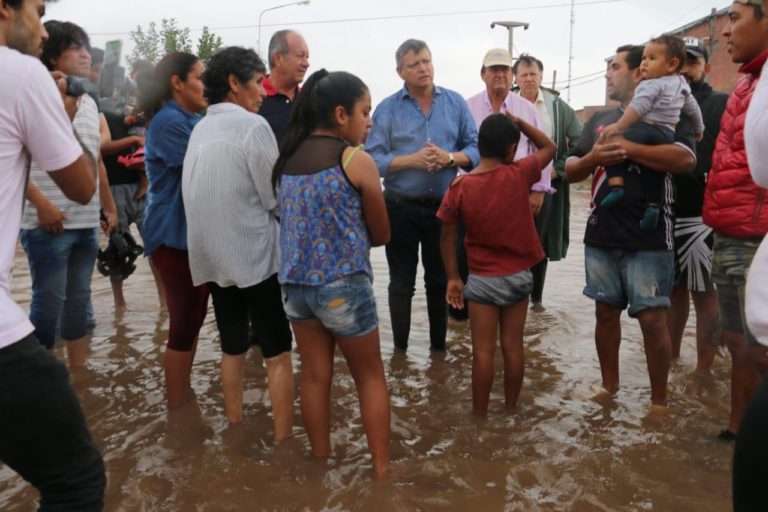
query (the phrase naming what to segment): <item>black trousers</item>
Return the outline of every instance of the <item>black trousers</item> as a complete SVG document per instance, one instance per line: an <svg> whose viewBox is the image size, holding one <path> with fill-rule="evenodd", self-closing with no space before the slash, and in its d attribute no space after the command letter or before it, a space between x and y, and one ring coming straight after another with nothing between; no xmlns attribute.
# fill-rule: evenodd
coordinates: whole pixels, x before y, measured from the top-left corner
<svg viewBox="0 0 768 512"><path fill-rule="evenodd" d="M62 363L46 350L33 335L0 350L0 459L40 492L40 511L100 511L103 507L103 496L106 483L105 470L101 455L92 440L79 401L70 384L68 372Z"/></svg>
<svg viewBox="0 0 768 512"><path fill-rule="evenodd" d="M411 322L411 304L415 289L415 283L420 249L424 275L429 322L430 347L440 350L445 348L447 325L447 307L445 296L447 281L440 252L440 239L441 223L435 216L439 205L388 199L387 206L391 229L391 239L386 248L386 253L390 276L388 291L390 313L395 347L407 349Z"/></svg>
<svg viewBox="0 0 768 512"><path fill-rule="evenodd" d="M768 374L753 396L741 422L735 444L733 464L733 500L734 512L755 511L762 511L766 509L766 502L765 485L768 472L768 409Z"/></svg>

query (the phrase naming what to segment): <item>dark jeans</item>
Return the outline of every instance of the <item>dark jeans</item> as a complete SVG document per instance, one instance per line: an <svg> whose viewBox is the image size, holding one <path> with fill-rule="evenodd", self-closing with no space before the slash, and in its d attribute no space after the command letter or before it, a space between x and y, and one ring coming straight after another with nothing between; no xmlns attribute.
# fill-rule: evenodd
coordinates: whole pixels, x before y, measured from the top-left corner
<svg viewBox="0 0 768 512"><path fill-rule="evenodd" d="M737 436L734 450L732 483L733 489L733 510L736 512L765 510L765 477L768 471L768 438L765 434L768 430L768 376L766 376L753 396L741 422Z"/></svg>
<svg viewBox="0 0 768 512"><path fill-rule="evenodd" d="M623 133L624 138L629 141L646 145L654 145L671 144L674 140L674 133L670 128L659 125L653 125L638 121ZM664 186L665 174L649 170L643 170L641 180L643 187L646 203L660 206L664 201ZM631 161L626 160L620 164L606 167L606 174L607 178L622 176L628 171Z"/></svg>
<svg viewBox="0 0 768 512"><path fill-rule="evenodd" d="M92 440L79 401L70 384L67 369L38 342L31 334L24 339L0 350L0 459L40 492L40 511L100 511L103 507L103 496L106 483L105 470L101 455Z"/></svg>
<svg viewBox="0 0 768 512"><path fill-rule="evenodd" d="M533 287L531 295L531 302L535 304L540 304L543 299L543 292L545 281L548 261L546 252L547 246L545 240L549 227L552 210L553 198L551 194L545 194L541 209L534 220L535 225L539 239L545 252L545 257L530 269L533 276Z"/></svg>
<svg viewBox="0 0 768 512"><path fill-rule="evenodd" d="M425 284L430 331L430 346L436 349L444 349L447 326L447 307L445 297L447 281L440 252L440 240L441 222L437 219L436 214L439 204L420 203L387 198L387 206L391 229L391 239L385 249L391 278L388 289L389 305L394 342L396 347L403 349L407 348L411 321L411 305L414 292L420 245Z"/></svg>

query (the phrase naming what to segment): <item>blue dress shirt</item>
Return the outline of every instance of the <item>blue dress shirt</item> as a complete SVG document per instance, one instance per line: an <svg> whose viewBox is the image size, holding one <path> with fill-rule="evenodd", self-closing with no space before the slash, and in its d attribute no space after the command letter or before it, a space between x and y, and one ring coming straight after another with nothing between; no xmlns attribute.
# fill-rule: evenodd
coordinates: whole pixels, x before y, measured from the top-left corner
<svg viewBox="0 0 768 512"><path fill-rule="evenodd" d="M150 255L162 245L177 249L187 250L187 238L186 219L182 197L181 183L183 162L193 127L202 119L199 115L186 112L175 100L169 100L165 105L152 119L147 135L145 150L145 166L149 185L145 210L144 227L144 241L145 255Z"/></svg>
<svg viewBox="0 0 768 512"><path fill-rule="evenodd" d="M417 100L412 97L405 86L401 90L383 100L375 110L372 129L366 143L366 151L373 157L384 180L385 191L402 197L414 199L441 199L459 170L455 166L430 173L423 169L404 169L390 173L389 168L393 158L420 151L429 141L447 152L462 152L471 160L471 169L479 163L479 153L477 147L477 127L466 102L457 92L435 86L430 112L425 116Z"/></svg>

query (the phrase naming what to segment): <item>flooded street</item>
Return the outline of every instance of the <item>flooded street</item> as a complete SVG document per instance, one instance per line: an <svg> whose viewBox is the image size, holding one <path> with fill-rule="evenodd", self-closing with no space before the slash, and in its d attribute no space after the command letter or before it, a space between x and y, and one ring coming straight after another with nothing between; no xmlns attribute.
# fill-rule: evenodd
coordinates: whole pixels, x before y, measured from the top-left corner
<svg viewBox="0 0 768 512"><path fill-rule="evenodd" d="M275 448L264 369L258 349L250 353L246 384L244 424L234 430L227 426L219 381L220 350L212 308L202 331L192 376L197 403L169 415L165 406L161 360L168 327L168 317L159 311L153 280L145 259L124 286L129 311L116 320L109 280L95 273L93 296L97 322L92 338L88 371L72 376L95 439L105 458L109 480L105 502L108 511L346 510L387 511L393 510L627 511L636 510L718 512L731 509L730 473L732 445L716 441L715 434L728 423L728 357L716 357L712 378L692 375L695 364L694 316L692 311L684 339L681 360L673 363L670 378L668 414L649 417L650 391L639 325L624 314L620 390L614 398L594 399L591 387L601 381L594 343L594 305L581 292L584 282L582 241L588 200L586 191L572 192L571 243L568 259L550 264L544 296L545 311L529 311L525 338L526 376L516 413L504 413L500 350L488 419L479 419L471 415L471 347L468 324L450 323L447 354L429 353L427 315L421 277L418 281L408 354L394 353L387 304L388 273L383 247L373 252L384 364L392 403L392 457L397 477L390 483L372 483L370 461L359 415L354 384L338 349L333 393L332 420L333 458L319 462L311 457L298 406L294 440ZM7 467L0 465L0 511L32 511L37 493ZM28 310L30 281L24 254L19 250L14 271L13 297ZM294 350L295 371L300 371L298 355Z"/></svg>

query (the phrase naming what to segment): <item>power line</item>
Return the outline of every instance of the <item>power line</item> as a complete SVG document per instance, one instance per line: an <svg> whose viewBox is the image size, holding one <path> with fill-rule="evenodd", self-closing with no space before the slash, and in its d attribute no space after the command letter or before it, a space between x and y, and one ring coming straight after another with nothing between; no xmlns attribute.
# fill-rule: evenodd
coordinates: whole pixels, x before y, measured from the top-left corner
<svg viewBox="0 0 768 512"><path fill-rule="evenodd" d="M480 10L468 11L458 11L434 13L427 13L404 15L378 16L374 17L352 18L291 22L291 26L322 24L344 23L393 20L415 18L432 17L430 18L463 15L471 15L497 13L504 12L524 10L533 10L548 9L562 7L571 7L571 2L563 3L522 7L513 7L501 9ZM209 27L209 30L214 30L218 31L256 28L260 25L234 25L232 26ZM623 2L628 0L593 0L576 3L576 6L596 5ZM100 33L90 33L90 37L97 36L109 36L130 35L130 32L102 32ZM262 27L267 27L284 26L284 23L261 24ZM202 31L202 28L189 29L192 32Z"/></svg>

